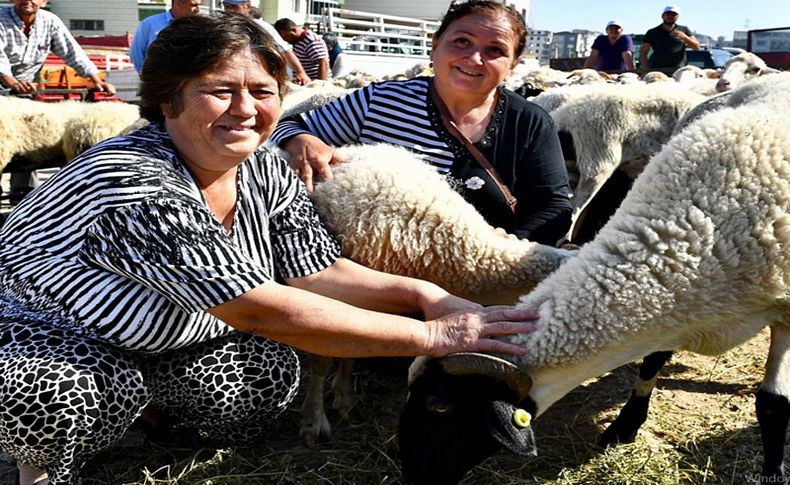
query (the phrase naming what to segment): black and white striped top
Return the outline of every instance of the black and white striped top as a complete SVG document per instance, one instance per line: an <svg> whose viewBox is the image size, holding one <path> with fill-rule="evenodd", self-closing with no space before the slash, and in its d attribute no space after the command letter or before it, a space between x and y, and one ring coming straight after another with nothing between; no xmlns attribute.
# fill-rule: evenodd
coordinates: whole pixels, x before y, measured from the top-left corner
<svg viewBox="0 0 790 485"><path fill-rule="evenodd" d="M43 321L129 349L154 352L178 348L228 333L233 329L204 311L274 279L307 275L328 267L339 255L339 244L321 224L302 186L284 160L261 148L239 167L237 208L230 235L215 218L162 126L152 124L126 136L107 140L78 157L24 200L0 229L0 321L11 318L30 322Z"/></svg>
<svg viewBox="0 0 790 485"><path fill-rule="evenodd" d="M450 146L439 134L435 121L429 112L428 93L428 78L421 77L406 81L375 83L356 91L324 107L301 115L302 120L309 129L305 130L299 122L286 120L279 124L271 138L276 143L300 133L311 133L332 145L389 143L405 147L414 152L422 159L433 166L441 173L447 173L453 164L454 156Z"/></svg>
<svg viewBox="0 0 790 485"><path fill-rule="evenodd" d="M307 75L311 79L318 79L319 65L321 59L329 59L328 51L324 42L319 36L308 30L304 30L302 35L293 46L293 52L299 60Z"/></svg>

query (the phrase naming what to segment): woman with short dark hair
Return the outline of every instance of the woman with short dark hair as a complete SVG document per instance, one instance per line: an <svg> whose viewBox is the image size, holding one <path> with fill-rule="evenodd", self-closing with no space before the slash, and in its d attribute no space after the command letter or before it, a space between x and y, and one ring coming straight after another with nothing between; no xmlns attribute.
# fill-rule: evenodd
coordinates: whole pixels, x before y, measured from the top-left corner
<svg viewBox="0 0 790 485"><path fill-rule="evenodd" d="M82 463L120 438L138 415L164 415L170 424L191 428L206 436L237 441L260 439L266 422L281 413L297 394L300 364L292 347L328 356L442 355L462 351L521 353L523 349L497 341L493 336L531 330L534 313L511 309L483 309L428 282L375 272L340 257L338 243L319 220L303 187L285 161L261 146L274 129L280 113L284 66L270 38L250 18L229 15L184 17L170 24L150 47L141 80L142 112L152 123L129 134L99 143L58 172L14 210L0 231L0 447L18 461L21 485L34 483L48 475L51 485L76 484ZM426 322L395 315L422 311Z"/></svg>
<svg viewBox="0 0 790 485"><path fill-rule="evenodd" d="M310 192L314 178L331 178L331 164L341 161L332 147L348 144L387 142L405 147L433 166L492 225L520 238L553 245L568 232L571 220L570 190L567 172L553 121L545 111L505 88L503 83L521 58L526 40L526 28L522 16L513 8L495 0L472 0L451 4L438 29L433 35L431 56L434 76L371 84L319 109L289 118L279 124L272 139L292 155L291 165L297 170ZM494 170L486 169L485 160Z"/></svg>

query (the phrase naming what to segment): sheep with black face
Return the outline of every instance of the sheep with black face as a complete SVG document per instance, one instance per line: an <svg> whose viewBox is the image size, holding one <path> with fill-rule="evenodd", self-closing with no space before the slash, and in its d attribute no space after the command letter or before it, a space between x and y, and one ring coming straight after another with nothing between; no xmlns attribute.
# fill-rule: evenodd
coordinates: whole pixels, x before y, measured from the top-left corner
<svg viewBox="0 0 790 485"><path fill-rule="evenodd" d="M783 449L790 412L790 188L790 135L783 112L790 108L790 96L773 93L764 98L757 96L739 107L723 109L700 118L675 135L651 161L613 217L595 238L521 300L520 305L540 310L536 332L505 339L528 348L529 353L492 366L487 355L454 356L455 362L420 358L411 366L409 399L400 422L400 449L404 475L411 483L452 483L502 445L520 454L534 453L523 415L539 416L565 394L588 379L648 355L682 349L706 355L715 355L745 342L766 326L771 326L771 343L764 380L757 394L757 414L764 441L763 479L770 483L784 483ZM608 436L632 438L644 420L653 379L645 380L642 410L629 401ZM664 362L657 357L655 373Z"/></svg>

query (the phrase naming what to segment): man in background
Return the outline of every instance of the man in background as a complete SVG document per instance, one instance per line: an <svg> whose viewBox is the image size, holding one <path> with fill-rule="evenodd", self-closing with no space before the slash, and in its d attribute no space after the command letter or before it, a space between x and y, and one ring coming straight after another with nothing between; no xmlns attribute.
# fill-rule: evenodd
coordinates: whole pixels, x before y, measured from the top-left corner
<svg viewBox="0 0 790 485"><path fill-rule="evenodd" d="M139 24L134 35L130 51L130 56L136 71L141 72L144 63L146 51L148 47L156 38L161 30L165 28L171 22L176 19L199 13L201 2L200 0L173 0L171 8L164 12L147 17Z"/></svg>
<svg viewBox="0 0 790 485"><path fill-rule="evenodd" d="M675 69L687 65L687 60L685 52L686 46L697 51L700 47L700 43L693 35L689 28L676 23L679 16L679 9L674 4L665 7L662 13L662 23L646 32L640 51L640 68L643 73L653 69L665 71L670 75ZM648 52L652 47L653 52L648 59Z"/></svg>
<svg viewBox="0 0 790 485"><path fill-rule="evenodd" d="M284 40L293 45L293 52L299 60L310 79L320 79L325 80L329 78L330 71L329 64L329 56L326 45L320 37L301 26L297 26L291 19L283 18L275 22L274 26L277 31Z"/></svg>
<svg viewBox="0 0 790 485"><path fill-rule="evenodd" d="M633 55L634 45L630 35L623 35L623 30L621 26L621 22L617 20L610 20L606 26L606 35L601 35L596 38L592 46L590 55L585 62L584 68L593 68L600 71L614 71L618 72L634 70L634 59Z"/></svg>
<svg viewBox="0 0 790 485"><path fill-rule="evenodd" d="M74 38L67 27L55 14L41 9L47 5L48 0L12 0L13 6L0 9L0 82L7 88L17 94L30 94L36 91L36 84L39 80L40 72L50 51L62 59L81 76L90 79L95 90L115 94L115 86L101 79L98 69ZM11 175L11 186L10 199L13 204L19 202L23 196L38 184L38 179L33 172L16 172Z"/></svg>
<svg viewBox="0 0 790 485"><path fill-rule="evenodd" d="M291 44L283 40L283 39L272 25L258 17L253 17L253 11L249 0L223 0L223 7L226 12L235 13L254 18L261 26L274 40L281 55L291 69L293 74L292 81L300 86L309 83L310 79L306 73L301 63L292 50Z"/></svg>

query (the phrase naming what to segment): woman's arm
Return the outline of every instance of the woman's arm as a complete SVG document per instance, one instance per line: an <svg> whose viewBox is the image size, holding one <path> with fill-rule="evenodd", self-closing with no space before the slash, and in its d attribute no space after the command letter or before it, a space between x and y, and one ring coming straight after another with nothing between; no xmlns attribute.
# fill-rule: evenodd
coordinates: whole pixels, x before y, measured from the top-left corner
<svg viewBox="0 0 790 485"><path fill-rule="evenodd" d="M322 271L306 277L288 279L288 286L270 282L256 288L235 299L211 308L209 312L239 330L264 336L316 354L345 357L430 355L437 356L464 351L522 354L525 349L491 338L498 335L529 332L534 329L535 312L503 307L481 308L477 305L449 294L435 285L424 281L381 273L361 266L348 260L341 259ZM423 312L429 320L425 322L381 312Z"/></svg>
<svg viewBox="0 0 790 485"><path fill-rule="evenodd" d="M280 121L271 137L272 141L291 155L290 164L305 184L309 192L312 192L313 180L317 177L322 180L331 180L332 174L330 164L340 161L331 146L341 146L358 142L358 138L367 110L373 87L371 85L311 111L288 117Z"/></svg>
<svg viewBox="0 0 790 485"><path fill-rule="evenodd" d="M532 125L529 138L515 148L522 150L516 169L516 184L513 191L519 202L520 210L519 219L512 232L520 238L544 244L553 245L566 234L570 227L572 210L570 199L570 189L567 170L555 126L548 114L541 110L531 121Z"/></svg>

